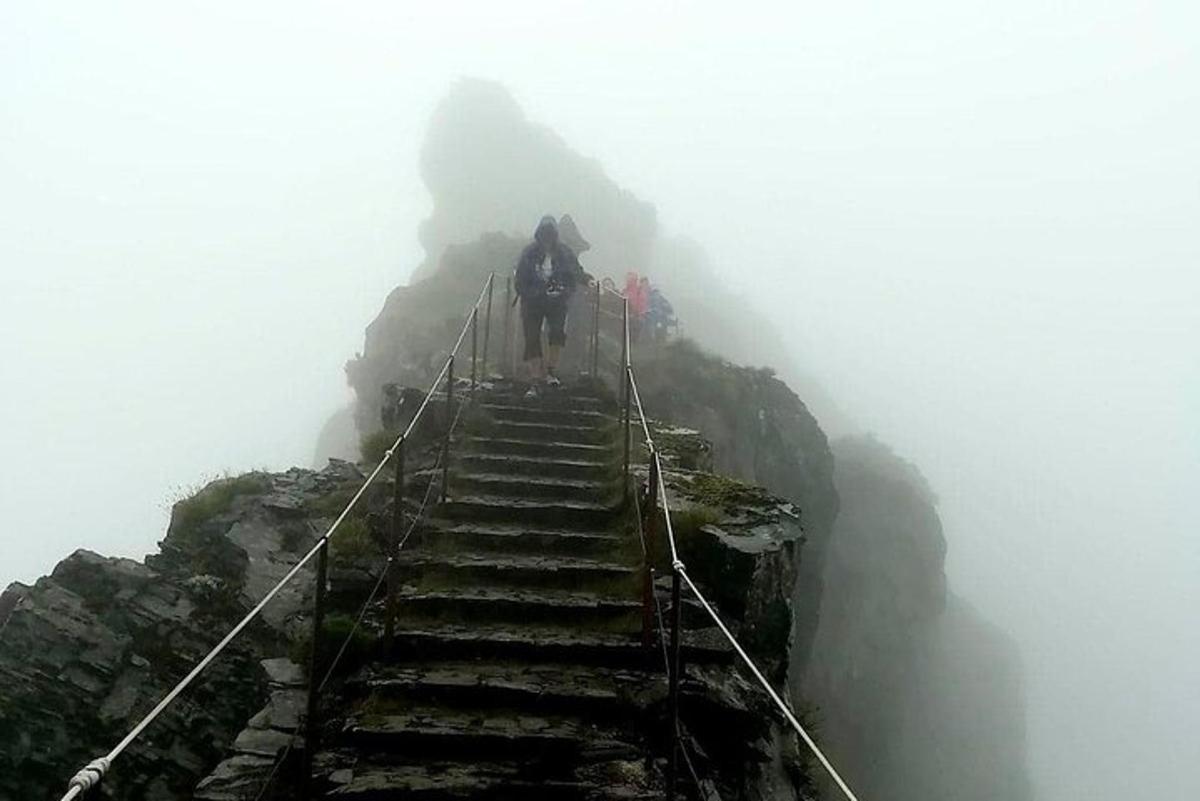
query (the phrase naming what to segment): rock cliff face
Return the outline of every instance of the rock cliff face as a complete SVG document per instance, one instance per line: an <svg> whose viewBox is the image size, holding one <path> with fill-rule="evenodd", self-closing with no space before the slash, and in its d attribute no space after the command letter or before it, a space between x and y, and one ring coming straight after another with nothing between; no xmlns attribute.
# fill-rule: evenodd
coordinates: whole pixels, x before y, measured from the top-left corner
<svg viewBox="0 0 1200 801"><path fill-rule="evenodd" d="M683 331L704 350L679 343L665 350L643 349L637 353L649 413L702 430L712 441L717 471L765 486L802 507L805 542L797 568L794 651L791 663L794 686L821 706L823 726L839 754L902 754L850 771L893 798L900 784L929 789L940 760L952 753L963 771L960 784L994 789L997 798L1027 799L1017 661L1009 642L948 592L942 564L946 547L932 496L917 473L894 458L872 459L887 448L846 439L840 452L832 455L825 432L852 433L856 426L793 358L784 339L766 329L750 304L726 291L719 274L737 265L714 265L698 243L665 235L654 223L652 207L615 186L596 163L574 153L553 134L528 121L502 89L490 84L463 82L439 109L425 151L424 173L436 210L421 232L428 254L419 274L432 277L457 266L478 282L487 270L510 268L532 222L545 213L570 212L594 247L582 261L591 272L620 279L629 268L648 274L674 304ZM415 358L405 343L421 335L404 318L420 319L425 305L419 282L391 297L361 362L371 368L350 376L369 430L379 383L400 379ZM952 682L951 643L974 646L955 657L962 669L978 669L989 689L952 706L927 703L920 711L909 705L936 674ZM466 307L473 292L463 280L454 309ZM495 228L508 232L506 237L476 235ZM1011 733L1003 747L990 733ZM568 181L542 173L547 164ZM775 371L737 365L772 365ZM860 742L856 732L876 732ZM496 137L478 135L495 127Z"/></svg>
<svg viewBox="0 0 1200 801"><path fill-rule="evenodd" d="M816 627L823 582L823 565L839 503L833 483L833 460L825 435L802 401L768 370L740 367L706 353L685 340L665 345L635 349L639 387L647 412L682 425L695 427L713 442L713 460L717 471L767 488L803 508L804 548L798 562L795 586L797 608L792 660L801 666L806 661Z"/></svg>
<svg viewBox="0 0 1200 801"><path fill-rule="evenodd" d="M1018 658L1008 637L981 619L963 600L948 592L943 568L946 546L933 495L918 469L870 437L835 440L836 484L843 503L826 560L826 578L815 644L801 684L803 693L822 709L824 743L863 797L887 797L900 801L965 799L1023 801L1032 798L1024 756L1024 722Z"/></svg>
<svg viewBox="0 0 1200 801"><path fill-rule="evenodd" d="M427 387L487 273L510 270L534 222L544 213L571 212L593 245L584 268L619 278L628 268L646 272L666 289L688 330L713 353L688 342L638 346L634 355L646 408L662 422L655 437L673 456L667 484L680 505L680 537L686 560L743 639L778 681L789 679L798 709L818 705L819 734L865 799L1031 799L1024 766L1019 665L1011 644L947 589L942 565L946 548L932 494L917 471L871 439L839 439L832 449L822 426L851 427L773 337L746 333L752 310L727 294L697 246L659 236L652 207L615 185L596 163L577 155L552 133L529 123L508 95L492 84L466 81L438 109L421 159L435 211L420 232L427 256L411 285L394 290L367 331L364 349L345 368L357 403L323 431L318 455L358 453L358 437L378 431L383 384ZM304 551L363 476L359 467L339 461L322 470L253 475L217 483L176 508L160 552L140 564L79 551L33 587L14 586L0 598L0 800L41 797L114 743ZM260 624L130 751L105 788L112 799L184 799L224 756L199 797L218 799L249 797L295 723L299 681L284 655L302 635L309 579L273 602ZM732 671L697 665L691 675L685 724L713 790L728 799L809 798L811 767L754 687ZM499 365L505 298L499 290L493 301L492 361ZM787 384L772 371L726 361L778 364Z"/></svg>
<svg viewBox="0 0 1200 801"><path fill-rule="evenodd" d="M325 499L362 476L354 466L340 462L320 472L294 470L279 474L255 474L219 481L177 506L160 552L141 563L78 551L33 586L12 585L6 594L13 608L0 629L0 800L42 798L66 789L66 781L88 761L107 752L216 642L313 542L330 515ZM267 609L262 625L252 626L210 670L131 747L105 785L108 797L133 800L186 798L268 694L268 677L258 661L284 652L305 603L311 579L280 595Z"/></svg>
<svg viewBox="0 0 1200 801"><path fill-rule="evenodd" d="M380 313L367 327L363 351L346 365L347 379L355 394L354 420L360 434L379 429L383 385L389 383L412 387L427 387L440 369L465 321L467 311L478 295L489 273L497 269L502 273L493 296L490 353L494 364L499 361L504 318L507 311L515 326L515 310L506 309L504 271L512 267L525 244L524 240L493 232L469 244L450 247L442 254L436 272L408 286L397 287L389 294Z"/></svg>

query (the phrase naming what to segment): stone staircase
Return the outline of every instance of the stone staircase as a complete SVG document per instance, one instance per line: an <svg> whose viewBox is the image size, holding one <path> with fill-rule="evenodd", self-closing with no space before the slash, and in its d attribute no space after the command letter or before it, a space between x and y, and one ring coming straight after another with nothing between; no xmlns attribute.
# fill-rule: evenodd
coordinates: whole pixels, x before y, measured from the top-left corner
<svg viewBox="0 0 1200 801"><path fill-rule="evenodd" d="M479 392L467 426L455 438L448 498L401 552L399 614L390 659L371 662L346 680L316 763L319 788L329 799L646 799L663 797L654 755L662 753L660 713L667 686L660 665L641 643L641 550L622 503L620 431L615 403L582 381L531 401L504 387Z"/></svg>

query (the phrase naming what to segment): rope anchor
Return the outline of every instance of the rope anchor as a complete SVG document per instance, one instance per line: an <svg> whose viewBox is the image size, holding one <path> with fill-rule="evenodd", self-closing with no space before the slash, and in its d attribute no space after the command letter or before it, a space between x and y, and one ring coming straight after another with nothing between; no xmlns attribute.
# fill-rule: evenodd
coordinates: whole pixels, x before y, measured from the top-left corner
<svg viewBox="0 0 1200 801"><path fill-rule="evenodd" d="M77 789L79 794L86 793L98 784L107 772L111 763L107 757L100 757L92 761L72 777L68 785L69 790Z"/></svg>

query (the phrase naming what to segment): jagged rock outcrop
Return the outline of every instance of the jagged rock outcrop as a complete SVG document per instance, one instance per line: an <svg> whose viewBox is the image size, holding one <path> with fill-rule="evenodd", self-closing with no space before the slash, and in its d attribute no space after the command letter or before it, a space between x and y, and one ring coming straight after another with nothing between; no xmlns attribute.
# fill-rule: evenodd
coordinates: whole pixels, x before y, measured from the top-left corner
<svg viewBox="0 0 1200 801"><path fill-rule="evenodd" d="M728 294L699 246L659 236L652 207L618 187L596 163L577 155L552 133L529 123L502 88L465 80L438 109L421 158L435 210L420 232L427 256L412 285L393 290L346 372L357 402L323 431L320 452L347 454L380 452L382 388L389 383L425 388L439 368L487 273L509 271L541 214L571 212L593 245L583 266L619 280L627 268L645 272L669 294L688 332L720 357L685 342L636 348L635 361L648 412L662 419L660 446L676 439L667 485L681 504L680 541L695 575L775 679L791 677L797 708L820 704L821 735L865 798L1027 800L1017 659L1007 641L944 588L944 545L931 494L917 473L876 443L848 439L832 450L809 405L826 426L851 427L746 304ZM40 796L111 745L294 561L363 477L354 465L338 462L319 472L299 470L219 482L176 510L161 552L142 564L78 553L33 587L15 586L0 599L0 800ZM210 769L202 793L214 799L251 797L295 724L298 684L269 672L303 634L308 579L283 593L246 637L128 754L105 788L114 799L183 799ZM710 788L728 799L807 798L809 766L756 687L725 664L695 661L687 677L684 723ZM396 688L455 686L462 674L397 670L358 678ZM535 694L568 686L543 672L507 672L490 676L504 692ZM500 282L493 301L492 366L499 366L506 301ZM341 565L334 573L334 588L372 579L369 566ZM356 547L367 555L379 527L367 517L354 520ZM632 762L622 780L635 792L654 788L651 774ZM346 778L346 753L327 754L325 778L335 785ZM724 360L776 364L800 397L770 370L738 366ZM613 674L603 690L624 703L625 676ZM567 362L576 366L583 338L573 326ZM395 779L378 775L360 786L368 797ZM771 495L712 474L712 470L769 488ZM415 593L416 604L440 604L436 590ZM535 736L579 735L580 729L538 729ZM469 733L476 719L456 719L459 733ZM468 790L477 776L449 776ZM703 430L710 446L678 426ZM583 784L613 777L580 775Z"/></svg>
<svg viewBox="0 0 1200 801"><path fill-rule="evenodd" d="M510 270L525 244L523 240L501 234L488 234L467 245L450 247L442 254L437 272L408 286L399 286L389 294L380 313L367 327L363 351L346 364L347 379L356 396L354 417L359 434L367 434L381 428L380 411L383 405L382 389L387 383L426 388L441 368L465 321L466 315L490 272ZM507 312L515 325L515 310L506 309L505 285L501 278L493 295L489 356L492 364L498 364L502 353L503 322Z"/></svg>
<svg viewBox="0 0 1200 801"><path fill-rule="evenodd" d="M827 558L825 582L816 641L801 684L804 695L821 708L823 742L863 798L885 797L902 801L1026 800L1032 798L1024 755L1024 711L1015 648L1006 635L984 621L962 600L947 591L943 565L947 547L931 490L918 469L869 436L835 440L836 482L842 505Z"/></svg>
<svg viewBox="0 0 1200 801"><path fill-rule="evenodd" d="M86 762L107 752L193 665L295 561L330 521L330 498L343 497L347 484L362 480L356 466L334 462L322 472L295 469L279 474L257 473L216 482L174 507L171 525L158 553L142 563L78 551L33 586L13 585L6 594L16 602L0 632L0 800L35 798L66 788L66 781ZM258 660L285 653L312 584L310 579L279 595L255 624L125 754L105 785L107 797L131 801L185 798L244 726L248 711L263 705L269 682Z"/></svg>
<svg viewBox="0 0 1200 801"><path fill-rule="evenodd" d="M593 244L586 263L609 275L624 275L625 270L643 270L647 266L657 226L655 208L610 180L599 163L575 152L553 131L530 121L506 89L497 83L465 78L456 83L434 112L421 153L421 175L433 199L433 213L420 227L419 236L427 257L413 277L419 279L434 274L447 247L472 243L484 232L499 232L526 242L542 215L570 213L582 227L585 238ZM502 269L511 269L516 259L501 263Z"/></svg>
<svg viewBox="0 0 1200 801"><path fill-rule="evenodd" d="M833 460L825 435L802 401L768 370L739 367L703 351L686 341L635 349L638 379L643 403L650 414L701 430L712 442L713 461L717 472L765 487L802 508L805 540L804 551L797 564L794 659L799 665L806 661L816 627L823 580L823 564L839 502L833 483Z"/></svg>
<svg viewBox="0 0 1200 801"><path fill-rule="evenodd" d="M200 782L193 797L197 801L237 801L266 798L270 780L279 776L281 784L292 790L297 787L294 774L301 760L290 758L303 750L303 725L306 713L307 678L302 668L285 656L262 660L261 665L268 678L269 697L265 706L252 717L230 747L231 753L208 775ZM280 762L284 753L289 757Z"/></svg>

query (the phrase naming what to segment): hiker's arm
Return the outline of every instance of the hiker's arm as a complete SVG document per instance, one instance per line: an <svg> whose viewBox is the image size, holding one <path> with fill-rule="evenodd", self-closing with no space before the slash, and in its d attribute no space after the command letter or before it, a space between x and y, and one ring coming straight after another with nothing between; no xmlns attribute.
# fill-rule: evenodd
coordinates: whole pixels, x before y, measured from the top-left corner
<svg viewBox="0 0 1200 801"><path fill-rule="evenodd" d="M514 272L514 289L517 296L520 297L524 296L529 288L530 278L532 273L533 265L532 261L529 257L529 253L526 251L521 254Z"/></svg>

